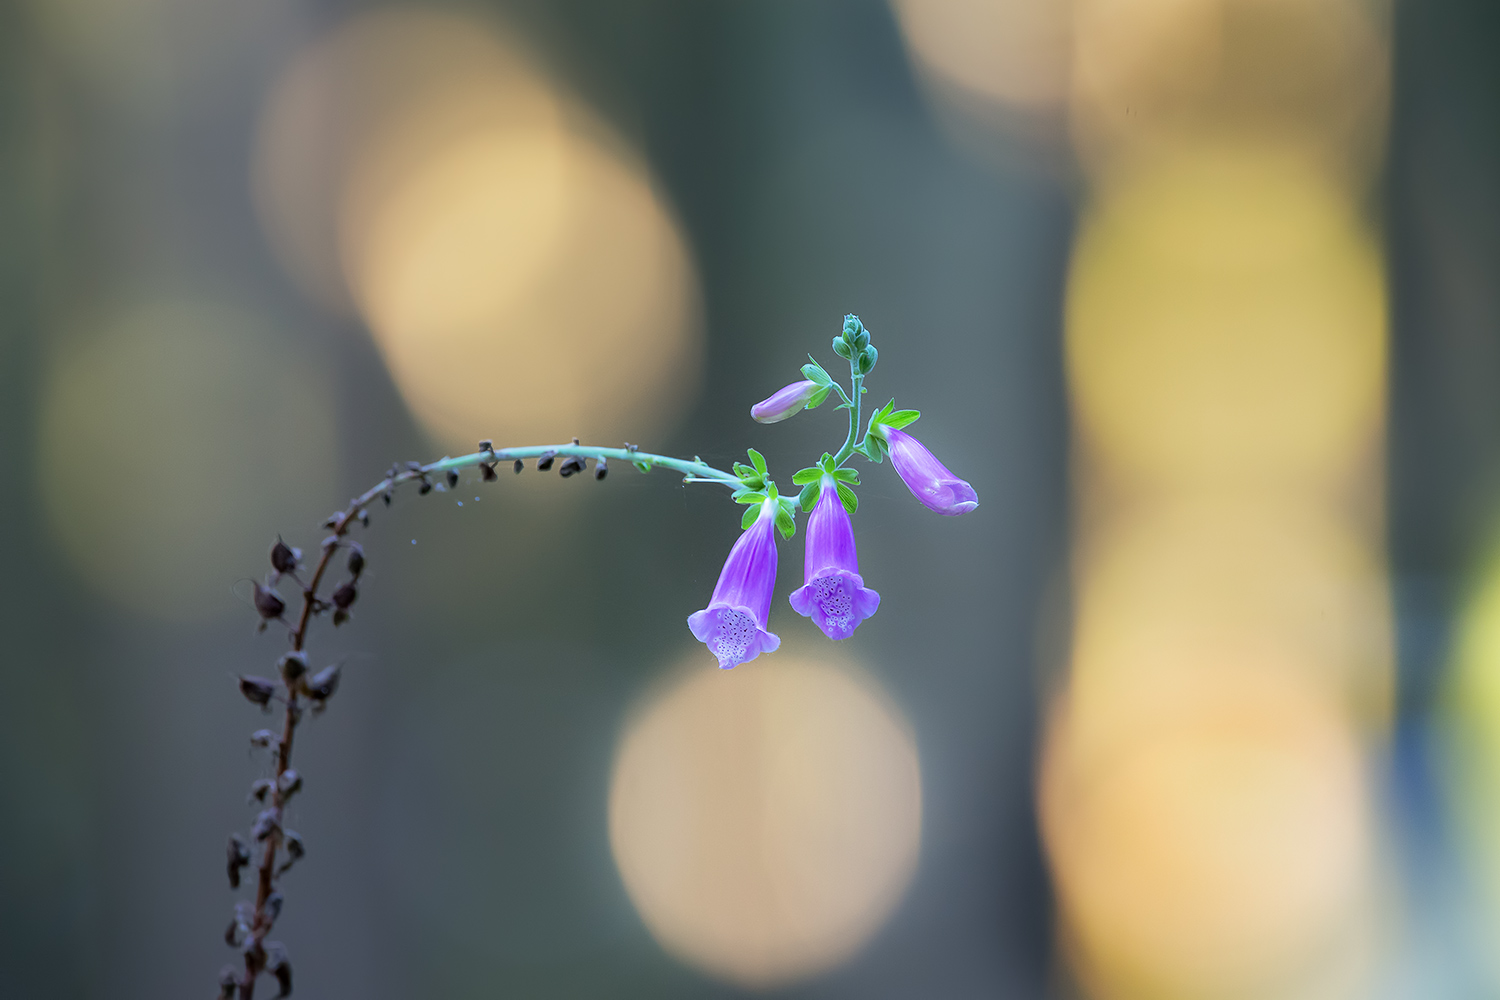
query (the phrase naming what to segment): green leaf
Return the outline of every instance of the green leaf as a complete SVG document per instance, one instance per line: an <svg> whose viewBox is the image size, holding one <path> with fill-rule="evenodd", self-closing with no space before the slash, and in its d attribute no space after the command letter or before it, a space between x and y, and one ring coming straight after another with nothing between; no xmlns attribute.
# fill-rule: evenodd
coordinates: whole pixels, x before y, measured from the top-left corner
<svg viewBox="0 0 1500 1000"><path fill-rule="evenodd" d="M821 386L829 386L832 382L831 376L809 355L810 363L802 366L801 370L805 377Z"/></svg>
<svg viewBox="0 0 1500 1000"><path fill-rule="evenodd" d="M810 467L799 470L792 476L792 481L795 485L802 486L816 482L823 474L823 469L816 467Z"/></svg>
<svg viewBox="0 0 1500 1000"><path fill-rule="evenodd" d="M839 498L848 513L852 515L857 511L858 503L857 495L844 482L840 481L835 484L836 486Z"/></svg>
<svg viewBox="0 0 1500 1000"><path fill-rule="evenodd" d="M776 515L776 526L784 540L790 540L795 534L795 518L785 505L778 504Z"/></svg>
<svg viewBox="0 0 1500 1000"><path fill-rule="evenodd" d="M761 509L758 505L747 508L742 517L742 529L747 530L754 524L758 517Z"/></svg>
<svg viewBox="0 0 1500 1000"><path fill-rule="evenodd" d="M747 451L748 454L756 470L761 477L765 478L768 474L767 466L764 458L759 452L752 448Z"/></svg>
<svg viewBox="0 0 1500 1000"><path fill-rule="evenodd" d="M884 425L896 429L900 429L916 421L921 415L920 411L913 409L903 409L889 414L881 420Z"/></svg>
<svg viewBox="0 0 1500 1000"><path fill-rule="evenodd" d="M832 390L831 383L816 391L809 399L805 406L806 409L815 409L821 405L828 397Z"/></svg>
<svg viewBox="0 0 1500 1000"><path fill-rule="evenodd" d="M820 481L815 480L804 487L798 498L799 505L804 513L810 512L818 500L820 492Z"/></svg>
<svg viewBox="0 0 1500 1000"><path fill-rule="evenodd" d="M858 473L855 469L849 468L839 468L832 473L836 480L854 485L859 485Z"/></svg>
<svg viewBox="0 0 1500 1000"><path fill-rule="evenodd" d="M731 498L734 502L742 504L750 504L762 502L767 498L764 492L745 490L740 490L733 493Z"/></svg>

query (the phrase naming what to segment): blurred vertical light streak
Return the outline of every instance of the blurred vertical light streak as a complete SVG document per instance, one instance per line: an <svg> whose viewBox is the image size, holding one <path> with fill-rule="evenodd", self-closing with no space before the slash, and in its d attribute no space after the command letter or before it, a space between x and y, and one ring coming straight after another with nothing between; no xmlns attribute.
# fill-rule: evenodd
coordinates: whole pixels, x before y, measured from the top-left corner
<svg viewBox="0 0 1500 1000"><path fill-rule="evenodd" d="M1387 53L1375 9L1351 0L1080 0L1075 6L1071 125L1089 184L1067 288L1066 354L1075 439L1074 628L1069 670L1052 703L1042 754L1038 809L1057 889L1067 960L1086 993L1099 998L1345 997L1360 992L1378 928L1376 846L1368 754L1387 728L1392 698L1391 626L1385 569L1381 450L1385 412L1386 310L1382 250L1360 207L1383 125Z"/></svg>

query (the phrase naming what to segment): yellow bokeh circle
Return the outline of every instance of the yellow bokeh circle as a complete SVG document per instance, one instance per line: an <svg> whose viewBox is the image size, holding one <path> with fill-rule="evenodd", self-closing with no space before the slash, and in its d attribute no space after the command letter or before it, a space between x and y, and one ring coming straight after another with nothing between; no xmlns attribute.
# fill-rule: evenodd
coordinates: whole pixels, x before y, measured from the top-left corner
<svg viewBox="0 0 1500 1000"><path fill-rule="evenodd" d="M780 654L731 671L704 668L700 660L631 722L618 748L609 806L611 847L629 895L654 935L668 951L711 974L754 988L771 987L821 972L848 958L878 929L899 899L916 865L921 825L921 783L916 749L906 726L869 677L825 662Z"/></svg>

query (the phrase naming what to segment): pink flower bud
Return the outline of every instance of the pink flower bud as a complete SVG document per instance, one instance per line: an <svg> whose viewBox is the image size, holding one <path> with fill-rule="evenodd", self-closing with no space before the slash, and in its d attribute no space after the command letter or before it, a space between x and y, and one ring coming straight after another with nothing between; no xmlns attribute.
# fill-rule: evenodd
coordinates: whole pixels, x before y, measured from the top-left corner
<svg viewBox="0 0 1500 1000"><path fill-rule="evenodd" d="M803 409L809 400L818 391L818 384L810 380L803 380L788 385L751 408L751 415L757 421L763 423L773 423L787 419Z"/></svg>

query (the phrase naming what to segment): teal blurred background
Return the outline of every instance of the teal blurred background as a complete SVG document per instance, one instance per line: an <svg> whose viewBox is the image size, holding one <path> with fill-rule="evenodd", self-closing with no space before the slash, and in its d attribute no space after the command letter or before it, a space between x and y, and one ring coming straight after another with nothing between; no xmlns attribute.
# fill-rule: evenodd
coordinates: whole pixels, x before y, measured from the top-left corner
<svg viewBox="0 0 1500 1000"><path fill-rule="evenodd" d="M1312 998L1489 996L1500 990L1500 460L1500 89L1495 12L1473 0L937 0L717 3L641 0L378 5L335 0L10 0L0 5L0 548L0 670L0 997L210 996L234 899L223 883L223 838L249 825L250 731L268 723L234 692L235 674L270 672L283 638L256 632L247 593L277 535L312 550L321 519L397 461L578 437L729 463L756 446L782 479L844 439L830 407L764 428L747 411L827 350L847 311L860 314L882 354L867 397L923 410L916 432L982 499L965 518L931 516L884 466L866 472L857 522L864 578L883 595L880 612L836 650L784 604L801 568L801 537L784 546L771 624L784 650L721 675L683 622L706 602L740 516L714 489L616 468L604 483L525 473L375 509L353 623L314 631L313 659L346 662L338 698L298 734L295 825L309 845L274 935L289 945L299 996Z"/></svg>

